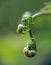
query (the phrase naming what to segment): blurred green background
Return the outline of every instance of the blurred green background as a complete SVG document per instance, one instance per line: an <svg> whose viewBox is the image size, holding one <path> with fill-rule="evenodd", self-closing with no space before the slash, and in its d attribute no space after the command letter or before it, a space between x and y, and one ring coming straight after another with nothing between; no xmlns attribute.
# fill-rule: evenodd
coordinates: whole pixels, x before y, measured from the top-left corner
<svg viewBox="0 0 51 65"><path fill-rule="evenodd" d="M23 53L23 49L26 45L26 44L30 39L28 33L27 33L24 35L18 35L16 31L17 26L18 22L18 21L21 17L24 12L29 11L33 13L33 14L40 10L43 6L44 8L44 4L42 4L51 0L0 0L0 65L51 65L51 57L50 59L51 55L51 15L47 16L43 16L39 17L35 20L35 24L33 29L32 29L34 37L35 36L37 44L37 50L38 48L37 53L37 55L36 56L32 58L27 58L26 55L25 57Z"/></svg>

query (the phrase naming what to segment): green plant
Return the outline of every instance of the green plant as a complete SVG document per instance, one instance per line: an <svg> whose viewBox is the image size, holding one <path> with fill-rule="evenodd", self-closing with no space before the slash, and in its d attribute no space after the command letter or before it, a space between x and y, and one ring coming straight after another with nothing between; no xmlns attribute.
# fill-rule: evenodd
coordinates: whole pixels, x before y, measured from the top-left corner
<svg viewBox="0 0 51 65"><path fill-rule="evenodd" d="M31 58L35 56L37 52L36 41L34 37L33 38L32 29L32 25L35 25L34 20L36 18L43 15L51 15L51 4L47 4L46 2L46 6L43 8L38 12L33 15L32 16L30 12L27 12L23 15L21 24L18 25L17 31L20 35L20 33L25 33L27 30L29 33L31 41L27 43L27 45L23 50L23 51L26 56Z"/></svg>

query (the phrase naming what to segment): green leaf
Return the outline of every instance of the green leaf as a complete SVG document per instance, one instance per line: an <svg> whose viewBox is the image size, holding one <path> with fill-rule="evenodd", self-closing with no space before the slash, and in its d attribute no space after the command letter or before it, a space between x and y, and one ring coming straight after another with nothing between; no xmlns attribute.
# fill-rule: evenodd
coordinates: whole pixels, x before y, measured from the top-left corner
<svg viewBox="0 0 51 65"><path fill-rule="evenodd" d="M45 7L42 8L41 11L47 10L51 10L51 1L47 3L43 3L45 4Z"/></svg>

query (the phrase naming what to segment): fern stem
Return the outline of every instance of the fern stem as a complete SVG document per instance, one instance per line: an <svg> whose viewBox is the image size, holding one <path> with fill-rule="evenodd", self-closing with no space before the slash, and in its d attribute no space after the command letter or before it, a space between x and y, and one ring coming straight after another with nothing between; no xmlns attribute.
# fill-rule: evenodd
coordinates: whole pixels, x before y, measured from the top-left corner
<svg viewBox="0 0 51 65"><path fill-rule="evenodd" d="M49 11L42 11L35 13L32 17L32 19L34 19L40 16L45 15L50 15L51 14L51 10L47 10Z"/></svg>

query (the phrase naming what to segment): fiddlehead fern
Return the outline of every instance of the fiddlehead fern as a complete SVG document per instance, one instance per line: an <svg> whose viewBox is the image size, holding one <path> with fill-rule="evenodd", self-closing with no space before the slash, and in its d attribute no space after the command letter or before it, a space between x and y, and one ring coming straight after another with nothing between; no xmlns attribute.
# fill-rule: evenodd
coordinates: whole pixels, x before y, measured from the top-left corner
<svg viewBox="0 0 51 65"><path fill-rule="evenodd" d="M22 20L23 24L19 24L18 27L17 32L20 33L24 30L23 29L24 27L27 31L28 30L30 37L31 41L28 42L27 45L23 50L23 52L26 56L31 58L32 57L36 55L37 48L36 47L36 43L35 39L32 34L32 19L31 15L28 15L28 18L27 16L22 18Z"/></svg>
<svg viewBox="0 0 51 65"><path fill-rule="evenodd" d="M22 21L23 24L19 25L21 24L18 25L17 32L21 33L22 32L28 30L31 40L31 41L27 43L27 45L23 50L23 51L26 56L31 58L35 56L37 51L36 42L36 41L32 34L32 23L34 25L33 21L32 20L40 16L45 15L50 15L51 13L51 9L49 9L45 10L47 9L42 10L44 9L41 10L33 15L30 15L30 14L26 16L23 16Z"/></svg>

